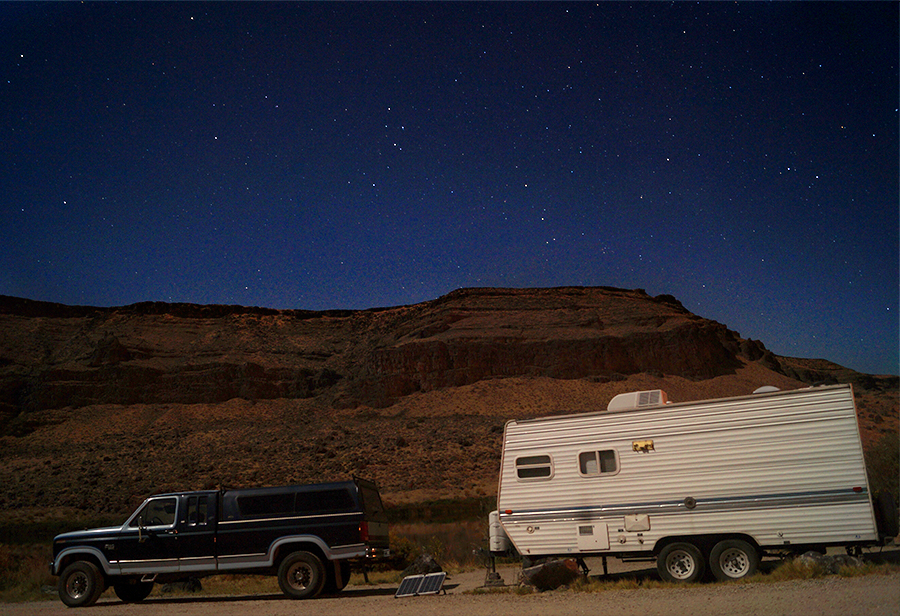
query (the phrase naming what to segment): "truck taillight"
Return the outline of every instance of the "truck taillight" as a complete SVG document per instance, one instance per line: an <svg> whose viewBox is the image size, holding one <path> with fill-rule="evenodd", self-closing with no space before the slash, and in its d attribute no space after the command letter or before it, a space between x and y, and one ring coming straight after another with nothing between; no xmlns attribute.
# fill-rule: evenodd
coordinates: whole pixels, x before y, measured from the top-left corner
<svg viewBox="0 0 900 616"><path fill-rule="evenodd" d="M362 521L359 526L360 540L363 542L369 542L369 530L367 521Z"/></svg>

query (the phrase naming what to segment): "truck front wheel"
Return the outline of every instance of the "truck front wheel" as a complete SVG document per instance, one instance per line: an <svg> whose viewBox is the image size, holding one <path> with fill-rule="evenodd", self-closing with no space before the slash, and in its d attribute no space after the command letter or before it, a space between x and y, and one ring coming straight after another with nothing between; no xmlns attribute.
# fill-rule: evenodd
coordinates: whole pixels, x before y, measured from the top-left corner
<svg viewBox="0 0 900 616"><path fill-rule="evenodd" d="M63 603L70 607L86 607L94 604L105 589L105 582L99 569L90 561L77 561L68 565L61 573L58 584L58 593Z"/></svg>
<svg viewBox="0 0 900 616"><path fill-rule="evenodd" d="M669 582L694 582L701 578L705 569L703 556L698 548L690 543L677 542L665 546L657 557L657 568L662 580Z"/></svg>
<svg viewBox="0 0 900 616"><path fill-rule="evenodd" d="M712 573L718 581L735 580L752 575L756 572L759 561L759 556L756 550L747 542L740 540L724 540L717 543L710 552L709 562Z"/></svg>
<svg viewBox="0 0 900 616"><path fill-rule="evenodd" d="M287 555L281 563L278 570L278 582L283 593L290 598L303 599L315 597L321 592L325 582L325 572L321 560L313 554L303 551L298 551Z"/></svg>

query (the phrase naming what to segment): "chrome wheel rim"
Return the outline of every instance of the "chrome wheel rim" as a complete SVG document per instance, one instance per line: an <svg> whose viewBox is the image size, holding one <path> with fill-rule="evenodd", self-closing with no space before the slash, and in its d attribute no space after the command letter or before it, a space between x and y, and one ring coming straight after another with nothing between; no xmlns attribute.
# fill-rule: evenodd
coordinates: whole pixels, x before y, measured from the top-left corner
<svg viewBox="0 0 900 616"><path fill-rule="evenodd" d="M300 562L291 566L286 577L289 584L293 589L300 591L307 589L310 584L312 576L312 570L310 566L305 563Z"/></svg>
<svg viewBox="0 0 900 616"><path fill-rule="evenodd" d="M694 557L686 551L682 550L677 550L669 554L666 561L666 569L673 578L680 580L685 580L690 578L694 573L696 565Z"/></svg>
<svg viewBox="0 0 900 616"><path fill-rule="evenodd" d="M719 565L722 572L729 577L734 578L739 578L744 576L748 572L750 565L749 559L747 555L744 551L737 548L731 548L723 552L719 558Z"/></svg>
<svg viewBox="0 0 900 616"><path fill-rule="evenodd" d="M76 572L76 573L68 577L66 581L66 591L69 596L75 599L81 598L87 594L89 583L87 576L81 572Z"/></svg>

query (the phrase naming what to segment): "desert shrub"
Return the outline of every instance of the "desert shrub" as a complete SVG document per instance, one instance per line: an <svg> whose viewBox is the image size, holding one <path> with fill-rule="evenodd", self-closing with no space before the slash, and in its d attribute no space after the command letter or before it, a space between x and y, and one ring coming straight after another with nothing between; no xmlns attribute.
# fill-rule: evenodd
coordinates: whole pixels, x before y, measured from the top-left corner
<svg viewBox="0 0 900 616"><path fill-rule="evenodd" d="M52 557L50 545L10 545L0 544L0 601L23 601L40 599L42 595L42 588L46 586L55 586L56 578L50 575L48 565Z"/></svg>
<svg viewBox="0 0 900 616"><path fill-rule="evenodd" d="M483 566L484 560L479 549L487 546L487 524L486 520L464 521L452 523L414 523L393 525L391 532L391 549L393 553L403 554L408 565L419 555L430 554L446 569L464 569Z"/></svg>
<svg viewBox="0 0 900 616"><path fill-rule="evenodd" d="M900 435L896 430L883 435L880 440L865 452L866 465L868 471L870 487L874 495L883 490L888 491L893 497L895 503L900 503Z"/></svg>

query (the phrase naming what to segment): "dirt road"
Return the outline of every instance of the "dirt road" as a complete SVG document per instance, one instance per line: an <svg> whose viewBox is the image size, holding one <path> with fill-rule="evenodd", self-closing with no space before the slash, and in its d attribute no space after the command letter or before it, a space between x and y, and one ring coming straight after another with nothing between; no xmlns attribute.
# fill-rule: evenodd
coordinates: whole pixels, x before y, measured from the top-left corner
<svg viewBox="0 0 900 616"><path fill-rule="evenodd" d="M248 616L417 616L463 614L467 616L510 614L517 616L575 615L648 616L717 616L721 615L774 616L803 613L824 616L851 616L857 614L872 616L900 616L900 574L758 584L704 584L686 588L621 590L590 594L565 590L531 595L499 594L472 594L468 592L484 583L484 571L449 577L444 587L448 594L395 599L396 586L350 586L338 596L306 601L291 601L279 595L214 598L208 597L152 598L139 605L122 604L110 592L95 606L76 613L106 616L218 616L223 615ZM75 613L58 601L0 605L0 615L9 616L71 616ZM500 571L509 582L515 574Z"/></svg>

